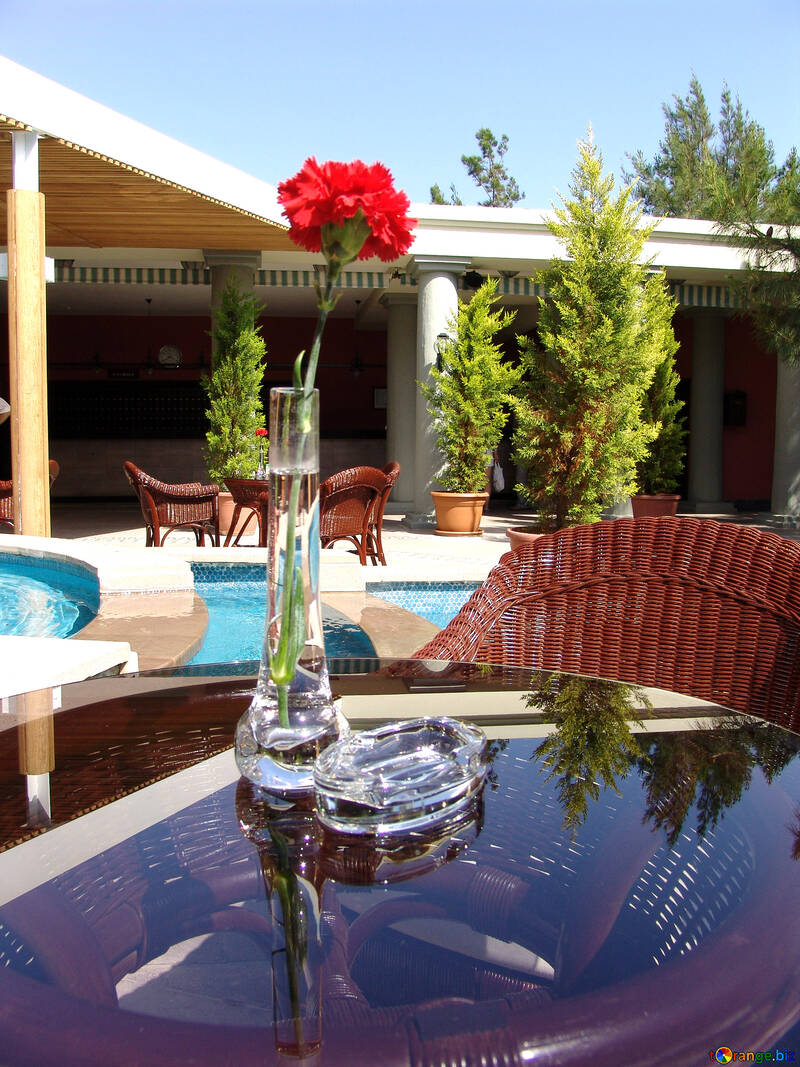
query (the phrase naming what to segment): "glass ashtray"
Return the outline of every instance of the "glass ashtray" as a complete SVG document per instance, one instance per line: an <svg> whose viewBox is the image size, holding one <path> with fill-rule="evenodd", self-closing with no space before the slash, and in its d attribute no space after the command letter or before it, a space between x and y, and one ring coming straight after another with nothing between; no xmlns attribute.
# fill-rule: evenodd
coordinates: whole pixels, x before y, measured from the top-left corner
<svg viewBox="0 0 800 1067"><path fill-rule="evenodd" d="M317 758L314 768L314 787L318 817L326 827L348 833L369 834L399 833L432 825L450 817L469 803L482 786L488 769L488 745L485 734L475 726L446 717L418 719L385 724L373 729L352 734L330 746Z"/></svg>

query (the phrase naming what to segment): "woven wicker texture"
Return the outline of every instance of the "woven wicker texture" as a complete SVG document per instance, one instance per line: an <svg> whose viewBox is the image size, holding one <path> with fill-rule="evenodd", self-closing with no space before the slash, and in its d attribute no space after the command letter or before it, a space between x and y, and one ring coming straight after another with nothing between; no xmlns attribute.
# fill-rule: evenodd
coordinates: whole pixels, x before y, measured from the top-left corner
<svg viewBox="0 0 800 1067"><path fill-rule="evenodd" d="M800 546L777 535L727 523L683 517L611 520L563 530L503 556L481 587L442 632L415 654L416 658L466 660L569 671L667 688L753 714L800 731Z"/></svg>
<svg viewBox="0 0 800 1067"><path fill-rule="evenodd" d="M13 480L0 480L0 527L7 526L13 530L14 526L13 493ZM60 472L60 465L55 459L49 459L49 485L51 489Z"/></svg>
<svg viewBox="0 0 800 1067"><path fill-rule="evenodd" d="M369 535L370 541L368 552L374 565L376 561L376 555L382 565L387 565L382 544L382 528L384 514L389 497L399 477L401 470L400 464L395 461L391 461L382 468L386 481L385 487L379 499L372 509L369 525Z"/></svg>
<svg viewBox="0 0 800 1067"><path fill-rule="evenodd" d="M187 528L193 531L198 545L204 545L206 534L210 535L213 545L219 546L218 497L220 488L215 484L202 484L198 482L171 484L162 482L143 471L130 461L125 461L123 465L125 474L139 501L146 526L146 546L161 546L169 533L176 529Z"/></svg>
<svg viewBox="0 0 800 1067"><path fill-rule="evenodd" d="M361 564L365 566L368 555L374 564L378 563L377 536L373 537L370 532L371 523L377 523L377 517L381 507L381 498L387 487L387 473L370 466L357 466L334 474L321 483L319 491L320 503L320 532L322 548L329 547L337 541L347 540L356 546Z"/></svg>
<svg viewBox="0 0 800 1067"><path fill-rule="evenodd" d="M269 497L269 489L266 481L253 479L226 479L225 484L233 499L234 508L230 526L225 541L225 547L238 545L242 536L249 527L254 515L256 519L258 532L258 543L260 547L266 547L267 539Z"/></svg>

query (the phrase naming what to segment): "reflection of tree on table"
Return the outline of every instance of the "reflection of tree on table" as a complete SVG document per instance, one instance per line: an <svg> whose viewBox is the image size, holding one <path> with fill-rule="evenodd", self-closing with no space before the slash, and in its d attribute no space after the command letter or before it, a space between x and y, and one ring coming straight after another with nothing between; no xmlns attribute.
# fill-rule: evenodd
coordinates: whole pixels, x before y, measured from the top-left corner
<svg viewBox="0 0 800 1067"><path fill-rule="evenodd" d="M695 730L676 735L660 735L646 741L646 755L637 762L647 796L645 817L664 830L670 846L675 846L692 804L697 808L697 831L701 837L714 828L726 809L737 803L751 783L753 766L758 766L769 783L797 754L797 748L784 734L767 724L755 723L745 728L736 716L729 721L730 730L721 729L713 731Z"/></svg>
<svg viewBox="0 0 800 1067"><path fill-rule="evenodd" d="M635 759L646 759L638 741L628 726L629 719L641 725L635 700L651 710L651 704L641 689L598 679L554 674L544 681L537 678L537 687L527 698L528 705L549 715L555 724L556 730L539 745L534 754L541 762L542 770L550 770L546 782L560 775L556 785L556 795L564 810L564 827L575 833L586 820L589 799L598 800L601 785L617 791L617 780L627 777Z"/></svg>

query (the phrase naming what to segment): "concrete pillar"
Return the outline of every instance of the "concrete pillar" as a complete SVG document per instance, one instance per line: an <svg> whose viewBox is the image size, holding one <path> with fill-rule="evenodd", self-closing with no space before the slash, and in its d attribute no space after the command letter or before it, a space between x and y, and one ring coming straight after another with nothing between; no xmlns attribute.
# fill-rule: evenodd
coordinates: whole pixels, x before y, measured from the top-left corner
<svg viewBox="0 0 800 1067"><path fill-rule="evenodd" d="M723 448L723 409L725 344L724 339L725 317L711 312L701 312L693 317L693 350L690 411L690 447L688 459L688 498L686 510L704 513L733 513L733 506L722 500Z"/></svg>
<svg viewBox="0 0 800 1067"><path fill-rule="evenodd" d="M458 305L457 279L470 265L470 260L447 257L416 256L413 261L418 280L418 296L416 350L416 380L424 383L429 380L431 366L435 363L437 338L441 333L452 333ZM406 524L413 527L434 525L433 508L430 492L435 482L435 474L441 464L431 420L421 391L417 387L415 401L415 429L416 447L414 471L413 510L405 516Z"/></svg>
<svg viewBox="0 0 800 1067"><path fill-rule="evenodd" d="M211 271L211 307L212 329L216 310L220 305L223 292L232 277L237 281L240 291L251 294L254 290L255 272L261 265L261 253L257 251L215 250L203 250L205 261ZM216 348L212 334L212 360Z"/></svg>
<svg viewBox="0 0 800 1067"><path fill-rule="evenodd" d="M405 512L413 507L416 441L416 355L417 299L414 293L385 294L383 300L388 309L387 344L387 431L386 458L401 463L401 473L389 500L388 509L395 513Z"/></svg>
<svg viewBox="0 0 800 1067"><path fill-rule="evenodd" d="M777 368L775 434L771 508L772 512L781 515L800 517L800 367L789 365L779 358Z"/></svg>
<svg viewBox="0 0 800 1067"><path fill-rule="evenodd" d="M12 467L15 533L36 536L50 536L50 514L48 452L45 266L45 198L38 190L38 154L36 134L14 132L12 136L13 189L7 191L9 363L10 386Z"/></svg>

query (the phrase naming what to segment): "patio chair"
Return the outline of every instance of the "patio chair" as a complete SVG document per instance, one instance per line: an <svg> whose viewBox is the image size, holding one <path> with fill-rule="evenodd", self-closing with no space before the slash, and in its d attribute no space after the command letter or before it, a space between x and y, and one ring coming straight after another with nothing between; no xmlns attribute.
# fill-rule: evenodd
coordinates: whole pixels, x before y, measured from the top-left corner
<svg viewBox="0 0 800 1067"><path fill-rule="evenodd" d="M780 536L735 524L684 517L611 520L562 530L505 554L486 580L443 631L415 653L415 658L494 663L574 672L674 690L774 721L800 731L800 545Z"/></svg>
<svg viewBox="0 0 800 1067"><path fill-rule="evenodd" d="M386 478L385 487L378 501L373 507L369 524L369 544L368 553L371 557L374 565L378 559L382 565L387 565L382 545L382 528L383 518L387 502L401 471L400 463L393 461L384 466L382 470Z"/></svg>
<svg viewBox="0 0 800 1067"><path fill-rule="evenodd" d="M0 527L7 526L13 531L14 527L13 496L13 480L0 480ZM60 472L60 465L55 459L49 459L49 484L50 490Z"/></svg>
<svg viewBox="0 0 800 1067"><path fill-rule="evenodd" d="M321 483L319 490L320 506L320 532L322 548L326 548L341 540L347 540L354 544L358 552L360 563L366 566L367 556L377 565L377 541L370 531L370 523L380 507L380 499L386 488L387 476L382 470L369 466L357 466L334 474Z"/></svg>
<svg viewBox="0 0 800 1067"><path fill-rule="evenodd" d="M216 484L202 484L198 482L171 484L165 483L144 472L129 460L123 464L125 474L139 501L146 526L146 546L160 547L171 532L177 529L191 529L198 545L204 545L206 534L210 536L213 546L219 546L218 496L220 491Z"/></svg>

